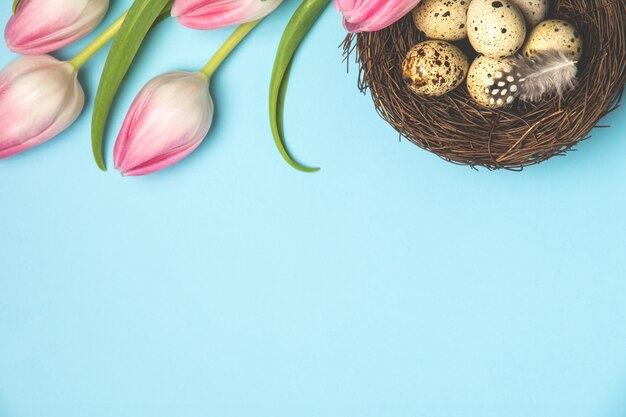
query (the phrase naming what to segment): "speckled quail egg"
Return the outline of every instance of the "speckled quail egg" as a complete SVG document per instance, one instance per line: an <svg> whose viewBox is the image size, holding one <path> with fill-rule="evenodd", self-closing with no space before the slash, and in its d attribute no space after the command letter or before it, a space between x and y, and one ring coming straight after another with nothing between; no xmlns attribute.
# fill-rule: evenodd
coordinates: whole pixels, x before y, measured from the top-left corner
<svg viewBox="0 0 626 417"><path fill-rule="evenodd" d="M540 51L553 50L569 53L576 62L581 58L583 49L583 41L581 36L573 24L563 20L552 19L543 21L536 26L531 33L522 51L524 55L530 58L535 53Z"/></svg>
<svg viewBox="0 0 626 417"><path fill-rule="evenodd" d="M453 90L461 84L465 78L469 64L466 55L457 47L447 42L435 40L430 40L415 45L407 54L403 64L403 76L408 87L414 94L432 96L440 96Z"/></svg>
<svg viewBox="0 0 626 417"><path fill-rule="evenodd" d="M505 107L508 103L500 97L495 97L489 93L488 88L492 86L498 82L496 76L503 73L501 71L510 71L510 66L508 62L508 58L491 58L480 54L473 62L469 69L467 77L467 88L469 93L473 100L482 105L487 107L496 108Z"/></svg>
<svg viewBox="0 0 626 417"><path fill-rule="evenodd" d="M428 38L452 41L464 39L467 35L466 20L467 22L467 11L471 0L422 0L419 4L413 11L412 15L415 24L418 29L425 33Z"/></svg>
<svg viewBox="0 0 626 417"><path fill-rule="evenodd" d="M490 57L503 57L512 55L523 45L526 35L526 24L520 10L513 4L507 0L474 0L469 4L467 26L469 40L476 51Z"/></svg>
<svg viewBox="0 0 626 417"><path fill-rule="evenodd" d="M514 4L520 9L530 27L534 27L535 26L546 18L548 14L549 8L548 0L509 0Z"/></svg>

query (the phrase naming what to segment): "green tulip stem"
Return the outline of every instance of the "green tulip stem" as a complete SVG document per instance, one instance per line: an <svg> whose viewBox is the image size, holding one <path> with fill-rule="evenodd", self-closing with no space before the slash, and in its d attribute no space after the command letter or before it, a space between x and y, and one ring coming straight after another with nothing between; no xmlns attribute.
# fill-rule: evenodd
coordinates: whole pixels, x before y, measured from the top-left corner
<svg viewBox="0 0 626 417"><path fill-rule="evenodd" d="M82 51L69 61L68 63L78 70L95 54L107 44L118 32L123 24L128 12L125 12L112 24Z"/></svg>
<svg viewBox="0 0 626 417"><path fill-rule="evenodd" d="M202 68L199 72L205 75L210 79L216 71L225 60L241 42L261 21L262 19L248 23L243 24L237 28L219 49L203 69Z"/></svg>

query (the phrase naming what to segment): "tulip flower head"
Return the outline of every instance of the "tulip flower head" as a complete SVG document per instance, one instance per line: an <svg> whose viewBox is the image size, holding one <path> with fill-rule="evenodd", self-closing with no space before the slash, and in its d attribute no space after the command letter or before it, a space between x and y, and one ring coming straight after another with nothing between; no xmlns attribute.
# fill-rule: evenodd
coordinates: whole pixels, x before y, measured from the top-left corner
<svg viewBox="0 0 626 417"><path fill-rule="evenodd" d="M182 160L197 148L207 135L212 123L214 107L209 91L209 79L203 73L171 72L152 79L141 91L131 106L120 132L114 148L114 158L115 168L125 176L140 176L150 174L168 167Z"/></svg>
<svg viewBox="0 0 626 417"><path fill-rule="evenodd" d="M275 10L282 2L282 0L175 0L172 10L172 16L176 17L181 24L189 28L198 29L209 30L247 23L263 18Z"/></svg>
<svg viewBox="0 0 626 417"><path fill-rule="evenodd" d="M348 32L352 33L365 32L374 32L385 28L398 21L416 7L420 0L335 0L335 7L344 17L344 26Z"/></svg>
<svg viewBox="0 0 626 417"><path fill-rule="evenodd" d="M76 41L85 36L97 27L107 12L109 5L109 0L21 0L14 15L10 19L5 29L5 38L8 48L17 53L33 55L48 53L62 48Z"/></svg>
<svg viewBox="0 0 626 417"><path fill-rule="evenodd" d="M77 70L71 65L47 55L23 56L12 62L0 72L0 143L0 159L6 158L45 142L69 127L81 113L84 103L84 92L77 78Z"/></svg>

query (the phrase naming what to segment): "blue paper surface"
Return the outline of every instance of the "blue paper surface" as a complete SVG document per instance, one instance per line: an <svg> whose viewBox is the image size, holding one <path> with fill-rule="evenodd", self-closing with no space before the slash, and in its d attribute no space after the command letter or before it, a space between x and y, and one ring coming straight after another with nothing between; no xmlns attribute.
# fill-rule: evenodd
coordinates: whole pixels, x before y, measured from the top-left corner
<svg viewBox="0 0 626 417"><path fill-rule="evenodd" d="M211 86L218 114L209 137L193 156L170 170L145 178L122 178L116 171L99 172L91 156L89 128L93 100L105 53L100 54L80 73L90 104L72 129L44 145L0 163L0 417L261 416L624 417L626 413L626 113L622 107L602 121L612 129L598 129L576 151L520 173L477 171L447 163L403 140L376 114L370 98L356 91L356 70L347 74L338 46L344 35L338 14L330 7L302 47L294 64L285 117L288 145L300 162L323 167L319 174L300 174L286 165L276 151L268 128L267 99L272 62L284 25L296 5L291 1L264 22L222 67ZM201 32L186 29L169 20L155 30L117 101L107 137L109 166L113 140L134 95L149 78L174 69L193 70L201 67L231 31ZM112 22L130 2L115 2L106 22ZM56 56L67 58L87 43L87 39ZM4 47L0 49L0 66L14 58ZM2 4L0 22L7 22L10 6Z"/></svg>

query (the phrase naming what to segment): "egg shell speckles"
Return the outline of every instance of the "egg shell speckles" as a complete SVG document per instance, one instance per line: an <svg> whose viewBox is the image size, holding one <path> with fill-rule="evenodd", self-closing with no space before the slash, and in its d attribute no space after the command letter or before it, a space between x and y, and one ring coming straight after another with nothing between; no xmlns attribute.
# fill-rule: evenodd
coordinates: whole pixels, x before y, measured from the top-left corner
<svg viewBox="0 0 626 417"><path fill-rule="evenodd" d="M457 47L444 41L430 40L415 45L407 54L403 63L403 76L408 88L417 95L440 96L452 91L462 83L466 76L469 64L466 55Z"/></svg>
<svg viewBox="0 0 626 417"><path fill-rule="evenodd" d="M523 45L526 35L526 24L521 11L513 4L506 0L474 0L469 4L467 26L469 40L476 51L486 56L498 58L513 55Z"/></svg>
<svg viewBox="0 0 626 417"><path fill-rule="evenodd" d="M540 22L544 20L548 14L549 8L548 0L509 0L514 4L520 9L530 27L534 27Z"/></svg>
<svg viewBox="0 0 626 417"><path fill-rule="evenodd" d="M506 70L510 70L510 66L507 62L508 58L490 58L480 54L473 62L469 69L467 77L467 88L470 95L474 101L484 106L494 108L504 107L506 104L503 100L502 104L490 103L490 98L494 98L484 90L495 83L494 74L499 71Z"/></svg>
<svg viewBox="0 0 626 417"><path fill-rule="evenodd" d="M460 40L467 37L467 30L466 26L467 18L467 11L471 0L422 0L412 13L413 20L417 28L423 32L428 38L452 41Z"/></svg>
<svg viewBox="0 0 626 417"><path fill-rule="evenodd" d="M531 33L522 51L526 57L532 57L534 53L541 51L552 50L561 51L570 54L575 61L580 60L583 52L583 41L580 34L573 24L563 20L551 19L542 22L535 27Z"/></svg>

